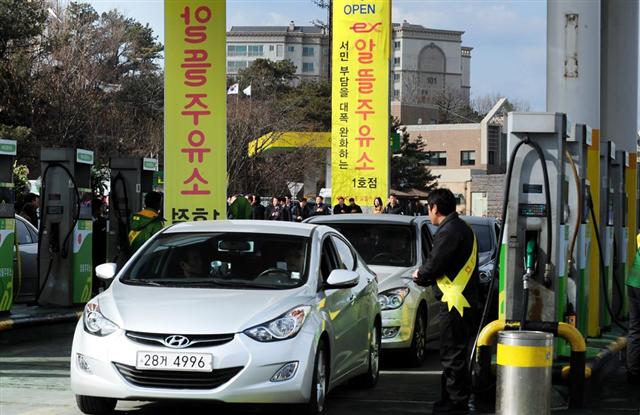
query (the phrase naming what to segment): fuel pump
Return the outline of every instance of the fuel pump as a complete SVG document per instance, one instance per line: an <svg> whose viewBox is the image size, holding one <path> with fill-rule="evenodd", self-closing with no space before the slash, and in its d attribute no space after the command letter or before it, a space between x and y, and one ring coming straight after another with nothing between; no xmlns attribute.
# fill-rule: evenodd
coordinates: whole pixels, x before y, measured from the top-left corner
<svg viewBox="0 0 640 415"><path fill-rule="evenodd" d="M581 124L575 124L572 129L567 139L567 148L565 156L565 171L567 179L565 182L568 188L568 204L566 213L567 225L569 229L569 246L567 250L568 259L567 264L567 303L564 317L564 321L577 327L583 335L587 334L587 318L589 287L588 272L588 254L590 250L591 236L588 231L589 213L587 198L589 191L589 183L587 179L587 168L588 150L592 143L592 132L588 126Z"/></svg>
<svg viewBox="0 0 640 415"><path fill-rule="evenodd" d="M627 214L626 210L628 205L625 181L625 169L629 164L629 154L621 150L618 150L614 152L615 158L615 163L611 166L610 174L611 186L613 190L613 245L613 270L611 282L612 287L612 300L611 304L615 317L619 317L623 310L626 296L623 289L626 280L628 243Z"/></svg>
<svg viewBox="0 0 640 415"><path fill-rule="evenodd" d="M154 175L158 168L158 160L151 158L110 158L111 177L109 218L107 248L107 261L117 263L120 268L129 257L129 246L128 237L130 226L129 221L132 214L140 211L143 207L144 196L154 189Z"/></svg>
<svg viewBox="0 0 640 415"><path fill-rule="evenodd" d="M13 303L14 268L15 226L15 213L14 209L15 195L13 181L13 165L15 160L17 148L16 141L2 139L0 142L0 315L9 314Z"/></svg>
<svg viewBox="0 0 640 415"><path fill-rule="evenodd" d="M565 152L566 117L562 114L544 113L510 113L508 117L508 145L512 158L508 188L508 201L503 234L503 259L501 257L499 311L501 319L524 321L556 321L564 312L564 300L566 296L566 272L565 259L560 248L568 235L564 213L567 205L566 194L563 190L565 167L563 160ZM523 143L532 143L520 149Z"/></svg>
<svg viewBox="0 0 640 415"><path fill-rule="evenodd" d="M38 269L40 289L36 300L41 304L67 306L84 303L90 299L92 288L92 214L91 204L92 198L90 169L93 163L93 151L67 148L41 149L42 184L41 189L41 218L40 235L38 243Z"/></svg>

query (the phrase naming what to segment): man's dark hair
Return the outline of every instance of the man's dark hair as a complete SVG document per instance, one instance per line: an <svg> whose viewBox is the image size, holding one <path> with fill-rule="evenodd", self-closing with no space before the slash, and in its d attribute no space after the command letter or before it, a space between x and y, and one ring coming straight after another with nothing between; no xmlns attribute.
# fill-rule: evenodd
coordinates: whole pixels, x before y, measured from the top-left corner
<svg viewBox="0 0 640 415"><path fill-rule="evenodd" d="M32 203L39 198L39 196L33 193L29 193L25 196L24 201L25 204L29 203Z"/></svg>
<svg viewBox="0 0 640 415"><path fill-rule="evenodd" d="M455 197L452 192L448 189L444 188L438 188L431 191L427 199L429 206L432 207L436 205L439 213L446 216L454 212L456 208L456 201Z"/></svg>
<svg viewBox="0 0 640 415"><path fill-rule="evenodd" d="M260 196L256 195L253 195L252 198L252 202L256 204L260 204L261 200Z"/></svg>
<svg viewBox="0 0 640 415"><path fill-rule="evenodd" d="M305 197L304 197L300 199L300 202L307 202L307 198Z"/></svg>
<svg viewBox="0 0 640 415"><path fill-rule="evenodd" d="M153 191L146 194L144 200L145 207L154 209L158 211L160 211L162 202L162 194L158 192Z"/></svg>
<svg viewBox="0 0 640 415"><path fill-rule="evenodd" d="M282 203L285 203L286 202L286 198L283 196L279 197L278 196L278 201Z"/></svg>
<svg viewBox="0 0 640 415"><path fill-rule="evenodd" d="M324 197L320 195L317 195L316 198L320 198L321 201L325 200L324 199Z"/></svg>
<svg viewBox="0 0 640 415"><path fill-rule="evenodd" d="M349 202L352 203L350 202L355 202L355 200L352 196L350 199L349 197Z"/></svg>

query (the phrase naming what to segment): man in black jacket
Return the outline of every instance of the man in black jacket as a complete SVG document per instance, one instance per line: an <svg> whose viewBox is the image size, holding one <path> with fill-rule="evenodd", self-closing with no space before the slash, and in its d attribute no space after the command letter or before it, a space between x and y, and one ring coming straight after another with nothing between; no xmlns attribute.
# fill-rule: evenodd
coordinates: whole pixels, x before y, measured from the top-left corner
<svg viewBox="0 0 640 415"><path fill-rule="evenodd" d="M265 218L265 209L260 202L261 202L260 196L256 195L252 195L250 201L251 201L252 211L252 219L257 220L264 220Z"/></svg>
<svg viewBox="0 0 640 415"><path fill-rule="evenodd" d="M404 213L401 206L398 202L397 196L393 194L389 196L389 202L385 208L384 211L385 214L400 214L400 215L404 214Z"/></svg>
<svg viewBox="0 0 640 415"><path fill-rule="evenodd" d="M434 404L434 413L464 414L468 412L468 403L470 395L471 383L468 371L469 348L474 332L474 312L477 308L478 296L478 279L477 242L471 228L455 213L456 203L455 198L449 189L435 189L428 197L428 212L431 222L439 228L434 237L433 246L425 262L413 275L414 281L419 285L425 286L434 285L435 298L441 301L439 314L440 320L440 353L443 369L441 387L441 400Z"/></svg>

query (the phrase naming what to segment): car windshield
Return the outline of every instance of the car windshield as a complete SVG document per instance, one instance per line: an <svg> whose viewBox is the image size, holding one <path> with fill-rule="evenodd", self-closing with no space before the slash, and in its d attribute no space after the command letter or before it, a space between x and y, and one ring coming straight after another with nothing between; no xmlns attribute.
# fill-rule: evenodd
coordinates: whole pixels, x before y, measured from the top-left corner
<svg viewBox="0 0 640 415"><path fill-rule="evenodd" d="M297 236L253 233L221 232L217 233L174 233L164 234L153 240L135 260L126 267L121 278L121 282L133 285L171 286L204 288L263 289L286 289L301 286L306 282L309 251L308 238Z"/></svg>
<svg viewBox="0 0 640 415"><path fill-rule="evenodd" d="M490 226L478 224L470 224L476 236L478 244L478 252L485 252L492 251L493 247L493 237Z"/></svg>
<svg viewBox="0 0 640 415"><path fill-rule="evenodd" d="M416 244L412 225L394 225L363 223L359 224L349 223L322 223L339 231L348 239L368 265L381 265L403 267L413 266L416 262Z"/></svg>

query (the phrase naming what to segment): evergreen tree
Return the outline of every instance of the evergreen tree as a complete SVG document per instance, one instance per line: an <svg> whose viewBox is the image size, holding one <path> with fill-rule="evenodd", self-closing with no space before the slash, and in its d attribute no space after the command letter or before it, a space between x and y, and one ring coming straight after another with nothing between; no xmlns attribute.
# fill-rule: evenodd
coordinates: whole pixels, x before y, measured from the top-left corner
<svg viewBox="0 0 640 415"><path fill-rule="evenodd" d="M413 140L409 139L409 135L406 131L402 131L401 136L400 151L392 155L390 164L391 172L391 188L401 191L408 191L412 189L428 192L437 187L437 180L440 176L433 175L427 166L429 155L425 150L425 144L424 139L420 136ZM397 122L394 122L394 126L397 126Z"/></svg>

